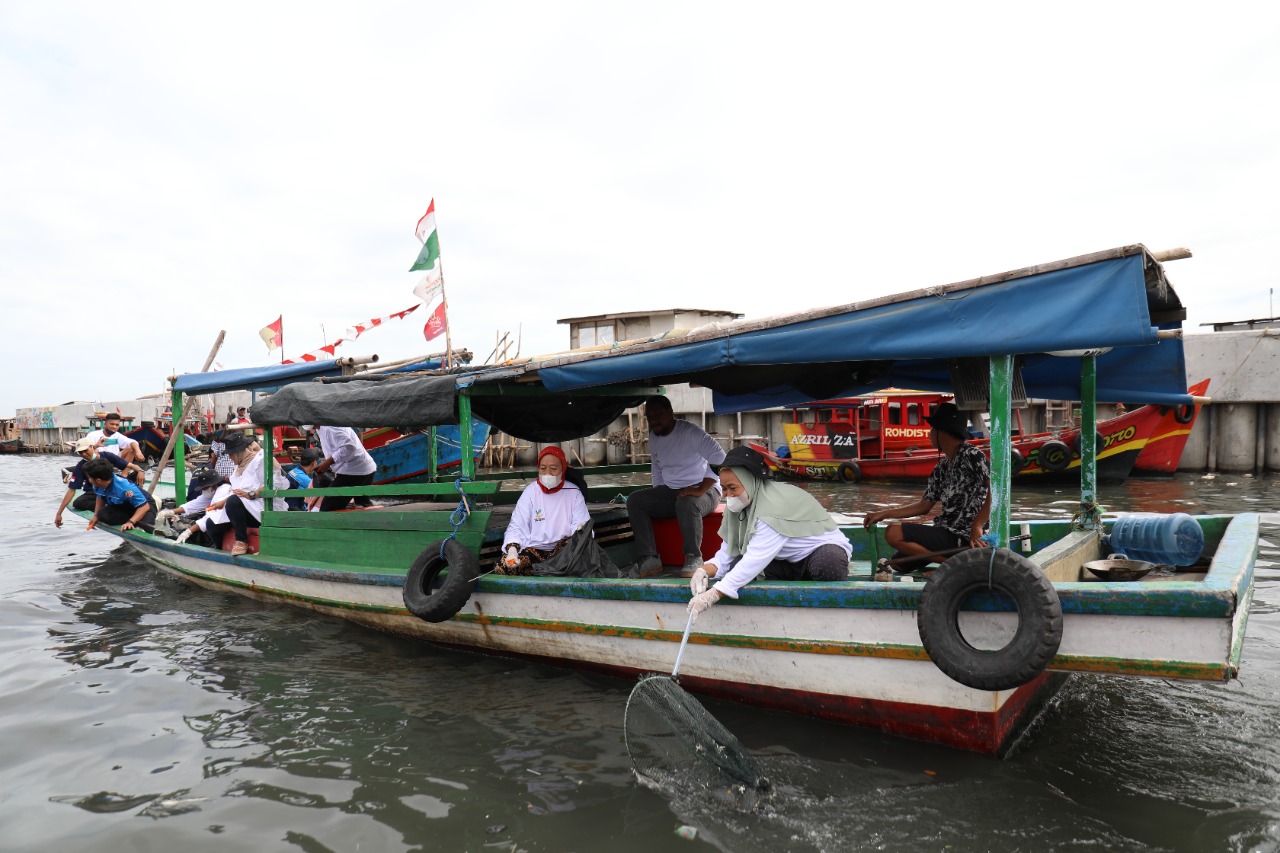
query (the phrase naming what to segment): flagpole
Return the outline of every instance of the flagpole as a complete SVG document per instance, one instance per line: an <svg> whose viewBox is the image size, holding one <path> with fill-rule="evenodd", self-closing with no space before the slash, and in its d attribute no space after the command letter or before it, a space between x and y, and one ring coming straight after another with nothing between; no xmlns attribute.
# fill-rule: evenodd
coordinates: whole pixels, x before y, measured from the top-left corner
<svg viewBox="0 0 1280 853"><path fill-rule="evenodd" d="M442 304L444 311L444 320L446 340L446 369L452 366L452 357L451 334L449 329L447 296L444 285L443 266L443 250L440 242L438 223L436 227L437 241L437 249L439 253L438 262L440 273L440 281Z"/></svg>

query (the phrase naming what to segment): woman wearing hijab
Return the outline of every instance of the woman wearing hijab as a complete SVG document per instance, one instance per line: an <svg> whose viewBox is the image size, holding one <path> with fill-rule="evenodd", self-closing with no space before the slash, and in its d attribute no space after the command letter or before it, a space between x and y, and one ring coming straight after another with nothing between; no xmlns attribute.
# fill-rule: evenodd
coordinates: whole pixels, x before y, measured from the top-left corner
<svg viewBox="0 0 1280 853"><path fill-rule="evenodd" d="M548 560L564 546L576 530L589 520L585 497L580 485L580 478L572 477L564 453L558 447L548 446L541 451L538 458L538 479L525 488L517 502L503 541L503 553L494 569L495 573L513 575L531 575L533 565Z"/></svg>
<svg viewBox="0 0 1280 853"><path fill-rule="evenodd" d="M235 541L230 552L234 557L248 553L248 528L260 527L265 500L259 495L264 487L264 454L258 444L241 432L229 432L222 440L235 467L228 479L229 492L221 503L216 492L213 501L208 505L205 530L217 547L227 529L233 529ZM283 473L273 460L273 482L281 487L285 482ZM278 497L272 499L272 510L282 512L288 510L285 501Z"/></svg>
<svg viewBox="0 0 1280 853"><path fill-rule="evenodd" d="M763 572L765 580L797 580L834 581L847 579L852 546L823 507L808 493L792 485L766 480L762 455L747 447L735 447L727 454L719 474L727 505L719 532L723 543L715 556L693 574L690 585L693 596L688 607L693 619L726 596L736 599L741 588Z"/></svg>

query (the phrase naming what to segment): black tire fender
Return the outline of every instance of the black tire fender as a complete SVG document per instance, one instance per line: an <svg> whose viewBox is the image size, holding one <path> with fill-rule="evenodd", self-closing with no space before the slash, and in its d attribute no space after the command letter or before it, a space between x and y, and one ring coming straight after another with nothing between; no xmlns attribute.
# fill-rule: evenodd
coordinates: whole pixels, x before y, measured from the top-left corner
<svg viewBox="0 0 1280 853"><path fill-rule="evenodd" d="M1077 456L1082 456L1082 438L1083 432L1079 430L1073 438L1071 446L1073 454ZM1095 453L1101 453L1105 448L1105 436L1100 432L1096 432Z"/></svg>
<svg viewBox="0 0 1280 853"><path fill-rule="evenodd" d="M836 474L836 478L843 482L858 482L861 477L860 467L855 462L847 461L842 463L837 467Z"/></svg>
<svg viewBox="0 0 1280 853"><path fill-rule="evenodd" d="M473 552L456 539L436 541L426 547L414 561L407 575L403 591L403 599L406 607L414 616L433 623L447 621L459 612L469 598L478 570L478 560ZM436 589L436 579L444 572L443 583Z"/></svg>
<svg viewBox="0 0 1280 853"><path fill-rule="evenodd" d="M1063 441L1052 439L1040 446L1037 453L1040 467L1047 472L1058 472L1066 469L1069 465L1073 455L1071 449Z"/></svg>
<svg viewBox="0 0 1280 853"><path fill-rule="evenodd" d="M1181 424L1189 424L1194 420L1196 413L1196 409L1194 405L1185 404L1175 407L1174 416L1176 421Z"/></svg>
<svg viewBox="0 0 1280 853"><path fill-rule="evenodd" d="M1018 475L1027 465L1026 459L1020 451L1016 448L1012 448L1010 454L1010 471L1012 476Z"/></svg>
<svg viewBox="0 0 1280 853"><path fill-rule="evenodd" d="M1011 689L1031 681L1047 667L1059 649L1063 629L1061 605L1054 586L1031 561L1007 549L980 548L963 552L945 561L925 586L917 615L919 633L924 648L939 669L954 680L972 688L991 691ZM1013 600L1019 620L1014 638L1002 649L986 650L973 647L961 633L958 620L962 607L972 594L992 589Z"/></svg>

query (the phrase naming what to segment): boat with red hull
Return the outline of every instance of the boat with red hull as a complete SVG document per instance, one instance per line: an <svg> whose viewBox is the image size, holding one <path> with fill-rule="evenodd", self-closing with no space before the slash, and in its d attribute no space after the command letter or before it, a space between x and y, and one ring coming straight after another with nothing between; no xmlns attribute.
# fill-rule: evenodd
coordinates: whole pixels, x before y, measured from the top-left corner
<svg viewBox="0 0 1280 853"><path fill-rule="evenodd" d="M768 465L779 477L854 482L861 479L886 480L927 480L941 454L930 445L927 418L937 406L953 399L947 394L891 390L879 395L820 401L795 411L793 423L782 425L787 439L786 455L757 444L751 445L765 456ZM1146 458L1143 474L1173 473L1199 407L1143 406L1097 424L1097 473L1100 482L1121 482L1131 475L1140 459ZM1078 480L1080 460L1080 429L1025 434L1015 409L1012 451L1014 475L1024 482ZM1207 380L1189 390L1197 396L1207 387ZM987 452L988 440L975 439L972 443ZM1160 443L1150 447L1157 435Z"/></svg>

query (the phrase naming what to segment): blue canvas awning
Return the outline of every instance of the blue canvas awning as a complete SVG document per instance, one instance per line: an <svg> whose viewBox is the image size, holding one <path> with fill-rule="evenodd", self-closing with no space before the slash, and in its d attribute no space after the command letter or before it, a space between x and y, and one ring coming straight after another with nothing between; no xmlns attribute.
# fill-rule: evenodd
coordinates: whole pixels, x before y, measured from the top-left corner
<svg viewBox="0 0 1280 853"><path fill-rule="evenodd" d="M640 382L690 382L712 388L716 412L733 412L865 393L892 386L950 390L949 361L954 358L1000 355L1023 356L1023 379L1029 396L1051 399L1079 399L1079 359L1044 355L1049 352L1110 348L1098 361L1098 401L1173 404L1188 402L1181 340L1158 340L1158 324L1175 324L1182 319L1182 307L1159 266L1142 246L1131 246L1070 260L892 297L700 333L687 338L622 347L613 352L565 356L531 366L547 389L561 391Z"/></svg>
<svg viewBox="0 0 1280 853"><path fill-rule="evenodd" d="M177 378L173 384L174 389L190 395L206 394L245 390L263 392L274 392L286 385L302 381L311 381L317 378L341 375L342 371L338 360L327 360L320 361L227 370L210 373L183 374ZM439 358L433 358L408 364L388 371L394 373L439 369L441 362Z"/></svg>

